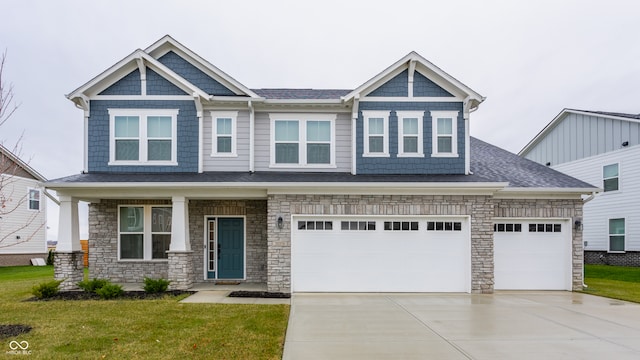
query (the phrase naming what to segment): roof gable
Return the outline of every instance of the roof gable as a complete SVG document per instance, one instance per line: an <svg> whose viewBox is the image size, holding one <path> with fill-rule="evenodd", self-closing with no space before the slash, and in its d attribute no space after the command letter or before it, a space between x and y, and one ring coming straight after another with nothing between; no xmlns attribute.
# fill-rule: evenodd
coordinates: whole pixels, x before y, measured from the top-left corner
<svg viewBox="0 0 640 360"><path fill-rule="evenodd" d="M19 158L19 157L2 145L0 145L0 174L15 176L34 179L40 181L47 181L43 176L30 166Z"/></svg>
<svg viewBox="0 0 640 360"><path fill-rule="evenodd" d="M221 96L230 96L239 95L225 86L215 79L211 77L201 70L177 54L173 51L170 51L157 59L162 63L183 77L190 82L212 95Z"/></svg>
<svg viewBox="0 0 640 360"><path fill-rule="evenodd" d="M419 73L435 85L451 95L459 97L463 100L468 101L468 107L472 109L477 107L485 98L433 64L415 52L411 52L342 98L346 101L369 95L376 90L391 80L395 78L406 70L408 74L408 81L415 80L415 72Z"/></svg>

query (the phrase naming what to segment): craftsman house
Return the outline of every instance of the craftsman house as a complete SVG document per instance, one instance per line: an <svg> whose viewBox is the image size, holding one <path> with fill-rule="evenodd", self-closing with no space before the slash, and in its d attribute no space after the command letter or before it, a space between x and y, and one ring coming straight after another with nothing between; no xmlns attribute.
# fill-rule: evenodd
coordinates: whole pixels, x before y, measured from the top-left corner
<svg viewBox="0 0 640 360"><path fill-rule="evenodd" d="M89 201L89 275L118 282L141 282L144 276L170 278L173 288L186 289L197 283L228 281L262 283L272 292L491 292L495 289L581 289L582 280L582 231L573 224L582 218L582 195L593 192L595 187L469 136L472 115L485 98L413 51L355 89L250 89L167 35L146 49L137 50L66 96L84 113L84 173L49 181L46 186L57 191L62 201L55 275L69 289L82 277L77 208L77 201Z"/></svg>

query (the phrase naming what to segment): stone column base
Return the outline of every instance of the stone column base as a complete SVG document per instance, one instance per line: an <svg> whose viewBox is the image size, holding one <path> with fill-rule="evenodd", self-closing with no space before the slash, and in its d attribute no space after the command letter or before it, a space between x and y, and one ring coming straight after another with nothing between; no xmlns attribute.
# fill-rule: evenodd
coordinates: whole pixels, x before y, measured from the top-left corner
<svg viewBox="0 0 640 360"><path fill-rule="evenodd" d="M84 280L83 251L74 251L72 252L54 252L54 280L64 280L60 285L60 290L75 290L79 289L77 283Z"/></svg>
<svg viewBox="0 0 640 360"><path fill-rule="evenodd" d="M168 251L168 280L171 280L169 287L170 290L186 290L192 287L193 283L193 251Z"/></svg>

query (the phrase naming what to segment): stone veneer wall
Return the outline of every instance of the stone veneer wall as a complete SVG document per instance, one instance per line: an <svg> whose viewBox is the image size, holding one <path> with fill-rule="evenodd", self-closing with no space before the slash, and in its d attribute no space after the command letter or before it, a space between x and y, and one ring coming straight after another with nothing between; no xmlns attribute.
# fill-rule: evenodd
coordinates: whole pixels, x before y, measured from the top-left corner
<svg viewBox="0 0 640 360"><path fill-rule="evenodd" d="M376 195L372 196L348 195L269 195L267 228L268 232L268 290L276 292L291 292L291 232L290 215L295 214L358 215L471 215L471 245L472 293L491 293L493 289L493 202L490 196L449 196ZM277 229L276 220L279 215L285 219L284 229Z"/></svg>
<svg viewBox="0 0 640 360"><path fill-rule="evenodd" d="M627 251L623 253L611 253L607 251L585 251L584 255L586 264L606 265L640 267L640 252L636 251Z"/></svg>
<svg viewBox="0 0 640 360"><path fill-rule="evenodd" d="M579 199L574 200L546 199L494 199L495 207L495 217L516 218L522 217L525 218L582 218L583 201ZM572 287L573 291L582 290L583 276L583 252L582 229L572 229ZM573 220L569 225L573 227Z"/></svg>
<svg viewBox="0 0 640 360"><path fill-rule="evenodd" d="M193 252L193 258L195 282L204 282L204 246L205 238L204 234L205 226L204 222L205 216L245 216L246 240L246 282L257 283L265 283L267 279L267 200L189 200L189 228L191 239L191 248Z"/></svg>
<svg viewBox="0 0 640 360"><path fill-rule="evenodd" d="M106 278L113 282L128 283L141 283L145 277L168 279L168 260L140 261L130 260L118 262L118 205L171 205L170 200L103 200L99 203L93 203L89 205L89 237L88 241L89 249L89 278Z"/></svg>

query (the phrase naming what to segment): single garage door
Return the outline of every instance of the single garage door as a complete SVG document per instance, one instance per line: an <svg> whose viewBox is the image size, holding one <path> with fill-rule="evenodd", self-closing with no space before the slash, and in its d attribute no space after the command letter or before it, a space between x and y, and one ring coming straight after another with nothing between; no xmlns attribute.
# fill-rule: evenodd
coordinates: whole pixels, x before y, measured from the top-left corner
<svg viewBox="0 0 640 360"><path fill-rule="evenodd" d="M441 218L413 217L340 217L330 218L293 216L291 268L292 274L292 291L297 292L470 292L470 243L469 222L467 217Z"/></svg>
<svg viewBox="0 0 640 360"><path fill-rule="evenodd" d="M516 220L498 220L494 225L494 259L495 283L494 288L498 290L571 290L571 229L568 221L538 219L526 220L520 219Z"/></svg>

